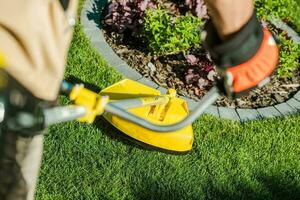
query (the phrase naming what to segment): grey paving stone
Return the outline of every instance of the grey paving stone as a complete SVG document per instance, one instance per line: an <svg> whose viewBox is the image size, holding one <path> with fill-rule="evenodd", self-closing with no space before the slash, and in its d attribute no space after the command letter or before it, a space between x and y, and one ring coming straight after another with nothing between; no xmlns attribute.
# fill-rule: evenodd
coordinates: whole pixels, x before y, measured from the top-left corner
<svg viewBox="0 0 300 200"><path fill-rule="evenodd" d="M167 91L167 89L163 87L160 86L156 89L158 90L162 93L160 94L165 94Z"/></svg>
<svg viewBox="0 0 300 200"><path fill-rule="evenodd" d="M219 108L216 106L212 105L208 107L204 112L205 114L209 114L217 117L220 117Z"/></svg>
<svg viewBox="0 0 300 200"><path fill-rule="evenodd" d="M114 53L109 54L106 56L105 57L105 58L109 63L112 67L117 68L118 66L126 64L127 63L123 61L117 54L113 52Z"/></svg>
<svg viewBox="0 0 300 200"><path fill-rule="evenodd" d="M92 41L92 43L94 46L98 51L111 66L115 68L121 65L127 64L112 50L112 48L105 42L107 41Z"/></svg>
<svg viewBox="0 0 300 200"><path fill-rule="evenodd" d="M262 118L279 117L283 115L275 108L276 107L271 106L263 108L261 108L257 109L258 113L262 116Z"/></svg>
<svg viewBox="0 0 300 200"><path fill-rule="evenodd" d="M93 0L86 0L85 4L85 8L88 10L92 10L95 5L95 1Z"/></svg>
<svg viewBox="0 0 300 200"><path fill-rule="evenodd" d="M219 113L221 118L228 119L236 121L240 121L240 118L235 109L231 108L221 107L219 107Z"/></svg>
<svg viewBox="0 0 300 200"><path fill-rule="evenodd" d="M83 9L81 13L81 16L80 21L84 28L85 29L92 29L96 27L98 27L98 26L94 19L89 19L89 17L88 16L90 11L88 10Z"/></svg>
<svg viewBox="0 0 300 200"><path fill-rule="evenodd" d="M104 42L106 41L101 30L99 28L96 28L92 29L85 29L86 36L93 42L91 43L98 42Z"/></svg>
<svg viewBox="0 0 300 200"><path fill-rule="evenodd" d="M255 109L236 109L237 112L240 118L241 122L244 122L254 120L260 119L261 117L257 110Z"/></svg>
<svg viewBox="0 0 300 200"><path fill-rule="evenodd" d="M300 110L300 101L298 101L298 100L294 98L291 98L287 101L285 102L291 107L295 109L299 112Z"/></svg>
<svg viewBox="0 0 300 200"><path fill-rule="evenodd" d="M124 77L134 80L138 80L138 79L142 78L142 75L137 72L136 70L132 69L129 65L125 64L123 64L121 65L113 67L118 70Z"/></svg>
<svg viewBox="0 0 300 200"><path fill-rule="evenodd" d="M188 107L190 111L194 110L196 107L198 102L195 101L189 98L182 96L178 96L183 99L187 102Z"/></svg>
<svg viewBox="0 0 300 200"><path fill-rule="evenodd" d="M281 20L275 17L271 17L270 20L273 25L274 25L278 28L285 30L290 37L291 37L294 42L300 44L300 38L296 31L295 31L289 26Z"/></svg>
<svg viewBox="0 0 300 200"><path fill-rule="evenodd" d="M300 100L300 91L298 91L294 96L294 98L298 100L299 102Z"/></svg>
<svg viewBox="0 0 300 200"><path fill-rule="evenodd" d="M105 59L108 61L109 55L114 54L114 52L109 45L105 42L93 42L92 44L97 50L104 58Z"/></svg>
<svg viewBox="0 0 300 200"><path fill-rule="evenodd" d="M158 86L157 84L150 80L144 77L141 78L137 80L137 81L143 84L156 89Z"/></svg>
<svg viewBox="0 0 300 200"><path fill-rule="evenodd" d="M290 106L286 103L280 103L282 104L278 104L274 106L282 115L289 115L294 113L297 112L297 109L294 108Z"/></svg>
<svg viewBox="0 0 300 200"><path fill-rule="evenodd" d="M85 25L86 23L87 22L82 20L88 20L87 13L90 12L91 8L90 7L87 3L89 1L85 2L85 4L80 14L80 16L81 24Z"/></svg>
<svg viewBox="0 0 300 200"><path fill-rule="evenodd" d="M189 109L190 113L191 112L196 109L197 105L198 107L199 102L183 96L178 96L183 99L187 102ZM218 117L220 117L218 109L218 107L212 105L210 106L205 110L203 114L208 114Z"/></svg>

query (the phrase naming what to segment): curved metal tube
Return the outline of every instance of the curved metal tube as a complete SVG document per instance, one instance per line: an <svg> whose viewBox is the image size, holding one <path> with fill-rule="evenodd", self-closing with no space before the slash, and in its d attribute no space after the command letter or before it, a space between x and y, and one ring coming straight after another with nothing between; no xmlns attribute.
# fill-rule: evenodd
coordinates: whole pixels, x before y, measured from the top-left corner
<svg viewBox="0 0 300 200"><path fill-rule="evenodd" d="M219 91L217 87L213 87L201 100L197 105L195 110L184 119L179 122L169 125L157 125L149 122L128 112L127 111L116 106L112 104L107 104L104 110L109 113L113 114L127 120L139 125L150 130L158 132L170 132L175 131L187 126L193 122L211 105L216 101L219 96Z"/></svg>
<svg viewBox="0 0 300 200"><path fill-rule="evenodd" d="M74 120L84 116L86 114L86 110L85 107L81 106L60 106L52 108L46 109L45 109L43 115L44 113L44 125L47 126L63 122L66 122Z"/></svg>

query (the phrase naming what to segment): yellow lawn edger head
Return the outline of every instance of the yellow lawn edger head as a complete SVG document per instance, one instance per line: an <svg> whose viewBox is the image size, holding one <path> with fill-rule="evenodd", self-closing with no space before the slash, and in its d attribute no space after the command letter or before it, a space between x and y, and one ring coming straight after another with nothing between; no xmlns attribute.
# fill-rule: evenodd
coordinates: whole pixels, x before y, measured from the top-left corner
<svg viewBox="0 0 300 200"><path fill-rule="evenodd" d="M176 97L176 91L170 88L167 93L162 96L159 91L134 81L126 79L101 91L100 95L105 96L109 96L111 105L125 109L129 112L151 123L158 125L163 125L163 126L176 123L188 116L189 112L186 102L182 99ZM105 112L103 115L105 119L122 132L130 137L143 143L161 149L173 152L186 152L191 150L193 142L193 132L191 124L177 130L160 133L144 127L113 114L109 112Z"/></svg>

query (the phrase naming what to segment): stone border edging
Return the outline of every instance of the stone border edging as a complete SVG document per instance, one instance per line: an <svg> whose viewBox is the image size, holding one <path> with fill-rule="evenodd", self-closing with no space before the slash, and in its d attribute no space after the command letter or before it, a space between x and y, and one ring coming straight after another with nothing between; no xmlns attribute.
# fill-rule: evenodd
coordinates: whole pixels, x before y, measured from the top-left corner
<svg viewBox="0 0 300 200"><path fill-rule="evenodd" d="M281 20L273 16L268 20L272 23L272 24L278 28L279 28L286 31L288 35L295 43L300 44L300 38L296 31L295 31L289 26Z"/></svg>
<svg viewBox="0 0 300 200"><path fill-rule="evenodd" d="M132 68L117 55L108 44L105 39L97 21L100 23L100 14L95 13L95 9L98 8L94 5L95 0L86 0L83 8L81 12L81 23L83 26L84 31L89 39L90 39L92 44L108 63L118 71L125 77L139 82L156 89L164 93L168 90L158 85L152 81L144 77L138 72ZM225 119L243 122L261 119L265 118L278 117L289 116L287 115L295 114L300 112L300 90L294 96L285 102L272 106L262 108L254 109L238 109L224 107L220 107L212 105L204 112L208 114ZM300 43L300 38L296 32L280 20L273 18L271 21L275 26L287 31L288 35L297 43ZM186 100L188 104L190 111L194 109L198 102L186 97L180 96L182 98Z"/></svg>

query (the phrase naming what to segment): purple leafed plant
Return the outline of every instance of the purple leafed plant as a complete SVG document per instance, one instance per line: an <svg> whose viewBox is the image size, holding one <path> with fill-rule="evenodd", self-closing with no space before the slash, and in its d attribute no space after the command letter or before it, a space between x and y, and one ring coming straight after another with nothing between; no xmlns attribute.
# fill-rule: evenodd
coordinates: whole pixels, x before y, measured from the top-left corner
<svg viewBox="0 0 300 200"><path fill-rule="evenodd" d="M188 12L200 18L208 18L206 5L204 4L204 0L185 0L180 2L155 0L112 0L107 7L103 22L104 26L108 27L110 31L120 33L118 34L127 37L130 35L137 37L141 36L144 24L144 18L146 14L146 10L150 8L157 8L159 7L167 10L174 15L182 15L180 8L185 11L188 10ZM184 79L185 83L195 90L194 92L196 96L201 96L205 93L206 89L212 85L212 82L218 78L213 64L210 58L206 52L199 51L191 48L185 56L186 60L181 61L186 64Z"/></svg>
<svg viewBox="0 0 300 200"><path fill-rule="evenodd" d="M145 10L149 8L154 8L156 7L156 3L152 0L119 0L115 1L112 1L108 6L107 13L105 17L104 18L104 24L107 25L113 30L119 33L123 33L124 31L129 30L131 31L133 35L138 34L138 33L142 27L144 14L145 14Z"/></svg>
<svg viewBox="0 0 300 200"><path fill-rule="evenodd" d="M185 5L191 10L193 14L200 18L208 18L207 12L207 8L204 2L204 0L185 0Z"/></svg>
<svg viewBox="0 0 300 200"><path fill-rule="evenodd" d="M217 79L217 74L215 70L214 66L208 55L209 54L203 54L196 56L192 54L190 54L185 56L188 62L192 68L188 69L185 75L185 80L187 84L192 84L197 86L200 88L202 88L208 85L208 81L213 81Z"/></svg>

